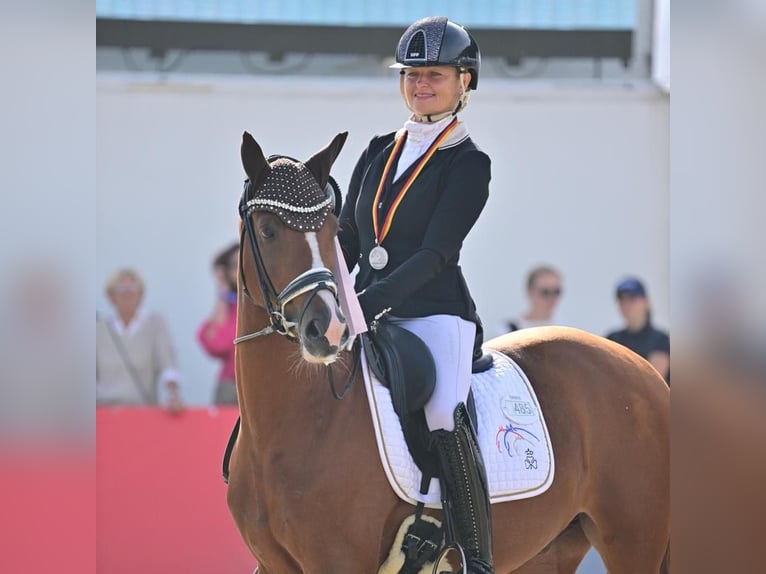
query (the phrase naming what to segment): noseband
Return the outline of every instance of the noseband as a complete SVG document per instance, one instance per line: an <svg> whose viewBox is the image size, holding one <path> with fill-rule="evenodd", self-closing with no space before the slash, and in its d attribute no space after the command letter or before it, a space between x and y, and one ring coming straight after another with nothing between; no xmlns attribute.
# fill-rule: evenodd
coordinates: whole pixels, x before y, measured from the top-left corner
<svg viewBox="0 0 766 574"><path fill-rule="evenodd" d="M255 235L251 215L259 206L263 200L253 197L254 192L252 183L246 180L239 206L239 213L244 225L240 240L240 277L245 295L254 302L247 286L243 266L244 239L247 237L257 272L259 286L271 324L259 331L235 338L233 343L237 344L275 332L297 342L299 336L296 329L314 296L321 290L329 290L338 304L338 290L333 273L328 268L312 268L295 277L279 294L275 289L266 269ZM338 199L339 189L331 177L326 189L327 195L325 200L315 206L294 208L302 212L320 211ZM287 319L284 308L292 301L305 293L309 293L295 322ZM277 155L268 157L268 162L282 158L297 161L286 156Z"/></svg>

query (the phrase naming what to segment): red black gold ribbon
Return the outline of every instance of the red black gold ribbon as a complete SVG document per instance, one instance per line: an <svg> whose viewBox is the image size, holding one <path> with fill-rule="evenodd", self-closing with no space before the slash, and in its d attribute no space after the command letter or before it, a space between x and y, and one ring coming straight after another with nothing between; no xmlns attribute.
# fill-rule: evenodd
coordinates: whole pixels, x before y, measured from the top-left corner
<svg viewBox="0 0 766 574"><path fill-rule="evenodd" d="M456 127L458 121L456 117L437 137L420 160L418 164L393 201L383 221L383 225L379 228L378 211L378 206L388 174L395 159L406 138L406 130L403 136L397 139L384 168L376 193L372 211L373 227L377 245L380 245L387 235L390 229L394 215L405 195L428 161L437 150L439 146Z"/></svg>

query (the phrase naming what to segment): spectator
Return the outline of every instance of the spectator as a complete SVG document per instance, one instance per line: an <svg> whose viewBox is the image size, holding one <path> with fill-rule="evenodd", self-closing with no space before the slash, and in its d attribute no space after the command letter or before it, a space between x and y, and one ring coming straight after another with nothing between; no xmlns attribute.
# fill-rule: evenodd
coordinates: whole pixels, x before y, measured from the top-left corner
<svg viewBox="0 0 766 574"><path fill-rule="evenodd" d="M237 405L237 397L235 378L235 349L233 341L236 336L238 266L239 244L235 243L216 256L213 262L213 271L216 289L216 300L209 318L204 321L198 330L197 336L201 345L208 355L221 361L221 365L212 399L215 405Z"/></svg>
<svg viewBox="0 0 766 574"><path fill-rule="evenodd" d="M117 271L107 280L106 293L115 311L113 316L101 319L97 315L97 344L96 363L97 405L155 405L163 403L168 412L175 414L183 410L179 387L180 375L177 367L175 350L165 322L160 314L148 312L141 307L144 291L144 282L136 271L125 268Z"/></svg>
<svg viewBox="0 0 766 574"><path fill-rule="evenodd" d="M666 332L657 329L652 325L650 303L645 286L638 278L629 277L619 283L616 290L616 296L620 311L626 323L623 329L609 333L606 337L632 350L649 361L662 376L669 382L670 349L669 336Z"/></svg>
<svg viewBox="0 0 766 574"><path fill-rule="evenodd" d="M554 267L547 265L542 265L532 269L528 274L526 284L526 293L529 304L528 310L522 315L507 322L506 327L509 332L524 328L548 325L554 324L554 314L562 293L562 276Z"/></svg>

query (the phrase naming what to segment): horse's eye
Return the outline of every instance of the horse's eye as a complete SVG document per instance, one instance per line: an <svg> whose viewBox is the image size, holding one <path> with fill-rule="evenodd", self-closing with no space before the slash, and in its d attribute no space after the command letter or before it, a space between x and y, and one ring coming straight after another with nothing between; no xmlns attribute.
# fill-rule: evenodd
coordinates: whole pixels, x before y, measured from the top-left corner
<svg viewBox="0 0 766 574"><path fill-rule="evenodd" d="M274 230L271 226L267 225L263 225L259 230L261 237L267 240L270 240L274 238L275 234Z"/></svg>

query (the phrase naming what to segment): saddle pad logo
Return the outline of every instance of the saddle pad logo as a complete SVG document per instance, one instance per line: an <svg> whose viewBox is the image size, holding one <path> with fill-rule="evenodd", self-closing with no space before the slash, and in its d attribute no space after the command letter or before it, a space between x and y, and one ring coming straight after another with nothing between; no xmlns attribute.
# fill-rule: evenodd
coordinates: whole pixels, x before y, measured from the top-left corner
<svg viewBox="0 0 766 574"><path fill-rule="evenodd" d="M537 421L537 408L528 400L518 395L504 395L500 401L500 408L502 413L510 422L499 426L495 436L495 441L498 452L505 452L508 456L521 455L522 449L527 458L525 460L525 468L529 470L537 468L537 463L534 457L534 451L531 447L540 442L539 437L525 427Z"/></svg>
<svg viewBox="0 0 766 574"><path fill-rule="evenodd" d="M520 419L535 419L537 416L537 409L533 404L519 396L507 395L501 399L501 410L508 420L514 422Z"/></svg>

